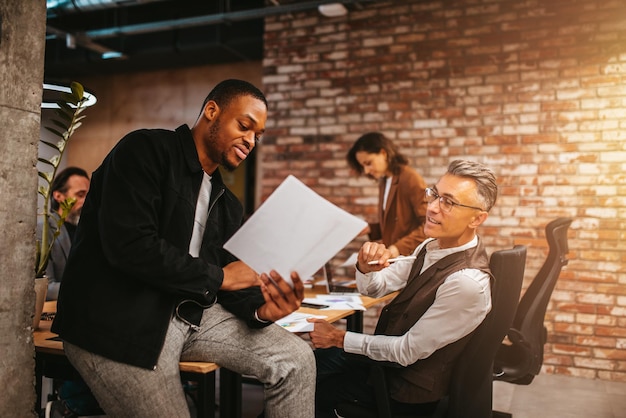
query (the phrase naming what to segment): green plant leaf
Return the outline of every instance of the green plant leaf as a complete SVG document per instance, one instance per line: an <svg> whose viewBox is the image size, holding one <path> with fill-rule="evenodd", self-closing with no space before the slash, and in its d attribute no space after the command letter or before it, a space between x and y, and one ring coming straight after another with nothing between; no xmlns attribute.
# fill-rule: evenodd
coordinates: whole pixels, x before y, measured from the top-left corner
<svg viewBox="0 0 626 418"><path fill-rule="evenodd" d="M45 164L52 166L54 166L52 162L48 160L41 157L38 157L38 161Z"/></svg>
<svg viewBox="0 0 626 418"><path fill-rule="evenodd" d="M52 133L56 136L63 138L64 135L65 134L53 128L49 127L45 127L46 130ZM40 141L43 142L45 141Z"/></svg>
<svg viewBox="0 0 626 418"><path fill-rule="evenodd" d="M52 119L51 122L56 125L60 128L64 130L67 128L67 123L63 123L63 122L56 119Z"/></svg>
<svg viewBox="0 0 626 418"><path fill-rule="evenodd" d="M62 210L61 218L65 219L69 213L76 202L78 200L75 198L69 197L59 203Z"/></svg>
<svg viewBox="0 0 626 418"><path fill-rule="evenodd" d="M73 81L70 85L71 90L73 95L79 99L83 99L84 95L84 90L83 86L79 83Z"/></svg>
<svg viewBox="0 0 626 418"><path fill-rule="evenodd" d="M61 92L61 99L67 103L68 104L70 104L76 106L80 100L81 99L72 94L63 92L62 94Z"/></svg>
<svg viewBox="0 0 626 418"><path fill-rule="evenodd" d="M56 102L59 106L59 108L55 109L55 113L58 118L62 121L67 121L66 125L69 125L73 119L74 115L73 108L71 107L66 103L60 102Z"/></svg>
<svg viewBox="0 0 626 418"><path fill-rule="evenodd" d="M58 100L57 103L59 105L59 109L57 109L57 114L59 110L66 114L73 115L75 107L71 107L73 106L69 105L74 103L71 101L62 100Z"/></svg>
<svg viewBox="0 0 626 418"><path fill-rule="evenodd" d="M60 162L60 157L57 153L57 155L53 155L52 158L49 159L50 164L54 167L55 167L55 173L57 168ZM54 175L53 176L54 178Z"/></svg>
<svg viewBox="0 0 626 418"><path fill-rule="evenodd" d="M40 142L58 151L62 151L61 150L56 144L42 140Z"/></svg>
<svg viewBox="0 0 626 418"><path fill-rule="evenodd" d="M52 181L52 175L54 175L50 172L46 172L38 171L38 176L42 178L48 183L50 184ZM52 165L52 163L48 162L46 162L50 165Z"/></svg>
<svg viewBox="0 0 626 418"><path fill-rule="evenodd" d="M40 142L58 152L48 159L38 157L38 161L53 168L53 172L38 171L38 176L44 180L46 186L38 184L37 193L44 197L43 208L43 216L41 240L37 240L36 247L36 256L35 271L36 277L42 276L45 272L53 244L60 233L60 229L76 200L68 199L61 203L61 213L56 218L56 227L51 227L48 221L51 216L57 216L50 213L49 205L50 193L50 186L55 176L67 144L76 129L80 127L85 116L78 116L84 110L86 101L83 86L77 82L72 82L70 86L71 93L62 93L57 103L59 107L54 113L59 117L51 119L51 123L59 129L46 126L45 129L60 139L56 144L41 139Z"/></svg>

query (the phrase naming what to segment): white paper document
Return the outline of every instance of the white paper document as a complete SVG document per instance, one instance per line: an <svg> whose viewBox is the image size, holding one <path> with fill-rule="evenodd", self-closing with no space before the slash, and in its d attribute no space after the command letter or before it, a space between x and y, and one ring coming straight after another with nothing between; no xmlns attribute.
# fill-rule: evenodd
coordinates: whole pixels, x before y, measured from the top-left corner
<svg viewBox="0 0 626 418"><path fill-rule="evenodd" d="M354 252L356 253L352 253L340 266L341 267L354 267L356 264L358 260L358 253Z"/></svg>
<svg viewBox="0 0 626 418"><path fill-rule="evenodd" d="M310 332L314 330L314 323L308 322L307 319L310 318L326 318L326 316L320 315L315 315L297 312L293 312L277 321L275 323L280 326L291 332Z"/></svg>
<svg viewBox="0 0 626 418"><path fill-rule="evenodd" d="M290 275L294 270L303 279L311 276L339 251L358 235L367 225L365 221L354 216L324 199L290 174L229 240L223 247L259 273L269 273L273 268L286 280L291 284Z"/></svg>
<svg viewBox="0 0 626 418"><path fill-rule="evenodd" d="M313 298L305 298L304 301L308 301L313 303L324 304L330 306L325 309L335 310L356 310L365 311L366 309L363 305L360 296L356 295L336 295L320 294Z"/></svg>

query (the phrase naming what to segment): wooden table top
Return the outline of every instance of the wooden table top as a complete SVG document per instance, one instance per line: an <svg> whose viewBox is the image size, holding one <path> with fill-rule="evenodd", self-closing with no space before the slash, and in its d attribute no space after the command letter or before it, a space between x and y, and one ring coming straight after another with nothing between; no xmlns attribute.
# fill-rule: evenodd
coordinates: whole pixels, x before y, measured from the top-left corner
<svg viewBox="0 0 626 418"><path fill-rule="evenodd" d="M50 329L52 322L51 320L40 320L38 328L34 331L33 335L35 347L38 352L44 352L52 354L63 354L63 346L62 342L56 339L57 335L51 332Z"/></svg>
<svg viewBox="0 0 626 418"><path fill-rule="evenodd" d="M56 334L50 331L52 320L41 320L38 327L33 334L34 344L37 352L59 355L64 355L63 344ZM307 308L302 307L298 311L305 313L317 315L324 314L328 322L334 322L347 317L355 313L354 310L326 310L321 311L317 309ZM206 362L180 362L181 371L187 371L201 373L208 373L219 368L218 364ZM377 304L387 302L393 299L398 292L395 292L380 298L373 298L365 296L361 296L362 301L364 308L369 308ZM324 294L326 290L325 286L316 285L311 289L305 289L305 297L314 297L318 294ZM56 301L51 301L44 304L43 313L49 313L56 312Z"/></svg>
<svg viewBox="0 0 626 418"><path fill-rule="evenodd" d="M321 310L318 309L301 307L298 311L299 312L316 315L325 315L327 321L331 323L347 317L355 313L355 310L331 310L327 309ZM379 298L373 298L366 296L360 295L363 306L367 309L381 303L389 302L396 296L398 292L394 292ZM325 285L316 284L310 289L305 289L305 297L308 298L321 294L326 294L327 290Z"/></svg>

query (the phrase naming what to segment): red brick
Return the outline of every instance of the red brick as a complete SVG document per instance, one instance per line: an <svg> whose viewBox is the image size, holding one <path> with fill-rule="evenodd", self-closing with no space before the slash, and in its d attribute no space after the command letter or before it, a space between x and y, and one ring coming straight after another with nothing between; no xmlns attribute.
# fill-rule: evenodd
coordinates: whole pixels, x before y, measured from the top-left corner
<svg viewBox="0 0 626 418"><path fill-rule="evenodd" d="M471 158L488 163L496 171L500 187L499 199L486 223L479 230L491 251L520 243L528 246L524 289L542 265L548 251L543 229L554 216L570 216L575 219L569 234L570 262L564 268L546 312L546 325L550 331L543 371L583 377L626 381L626 337L625 274L626 256L626 176L624 172L626 129L626 58L619 48L620 40L626 39L626 29L619 17L626 13L624 1L533 2L459 0L451 6L438 1L407 0L391 4L371 2L351 12L349 19L324 24L315 11L297 13L292 19L267 18L266 25L263 89L270 99L267 140L258 150L259 201L263 201L288 173L302 176L331 201L356 214L376 217L377 188L372 182L352 178L344 154L355 139L364 132L380 130L402 144L412 166L418 168L429 184L436 181L451 158ZM327 133L330 141L312 144L304 139ZM362 239L350 244L357 250Z"/></svg>

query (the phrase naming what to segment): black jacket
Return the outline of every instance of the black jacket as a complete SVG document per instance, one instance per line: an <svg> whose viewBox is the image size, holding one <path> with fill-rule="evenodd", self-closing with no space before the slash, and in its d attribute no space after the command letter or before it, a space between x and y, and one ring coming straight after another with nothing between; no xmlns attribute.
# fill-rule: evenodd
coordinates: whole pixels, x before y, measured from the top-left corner
<svg viewBox="0 0 626 418"><path fill-rule="evenodd" d="M241 225L243 212L240 202L224 185L218 170L213 175L209 216L199 258L190 257L188 250L193 228L195 207L203 174L190 129L184 124L175 131L159 130L141 130L130 133L116 145L93 175L62 281L56 316L52 329L68 342L113 360L147 368L155 366L162 347L169 322L175 308L184 300L192 300L198 303L185 304L186 316L197 322L202 314L200 305L209 306L216 301L253 326L262 326L254 321L254 310L264 302L259 287L237 292L219 292L223 277L222 267L237 259L223 249L223 245Z"/></svg>

